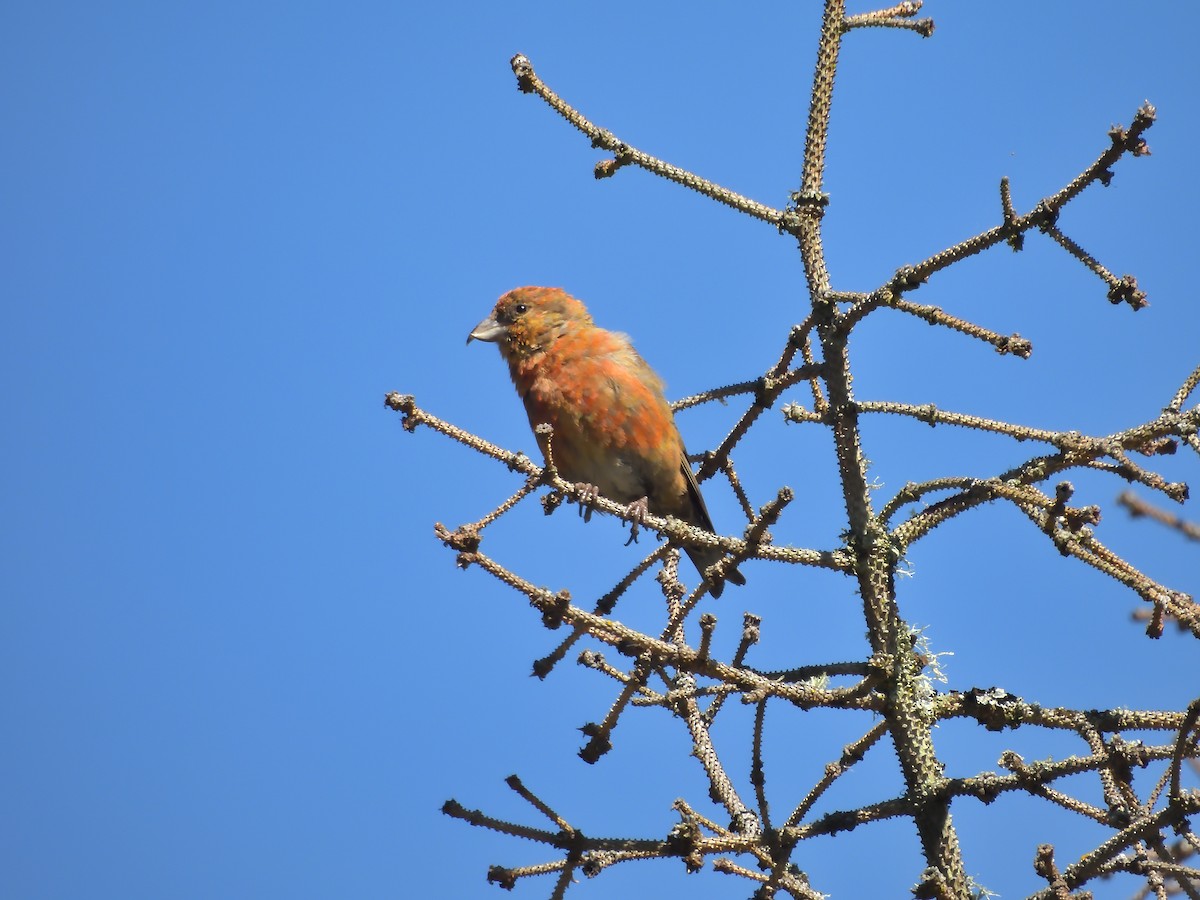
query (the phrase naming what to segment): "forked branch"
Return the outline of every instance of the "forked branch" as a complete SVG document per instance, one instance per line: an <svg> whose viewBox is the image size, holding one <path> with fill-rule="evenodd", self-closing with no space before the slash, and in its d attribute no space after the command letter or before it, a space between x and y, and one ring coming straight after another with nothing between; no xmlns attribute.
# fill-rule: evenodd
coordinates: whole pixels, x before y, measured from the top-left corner
<svg viewBox="0 0 1200 900"><path fill-rule="evenodd" d="M955 802L991 802L1002 794L1026 794L1109 830L1107 836L1070 864L1047 842L1030 855L1046 888L1033 896L1063 898L1093 879L1133 871L1161 898L1173 885L1194 899L1196 870L1167 843L1173 831L1194 856L1200 845L1187 819L1200 811L1200 791L1187 787L1185 763L1198 759L1200 700L1186 711L1078 710L1020 698L998 687L939 692L939 655L906 619L896 580L908 547L970 510L995 501L1019 509L1055 552L1076 558L1133 589L1151 608L1149 634L1158 637L1168 616L1200 635L1200 605L1156 582L1095 537L1101 507L1076 501L1074 486L1058 477L1074 468L1108 473L1182 502L1188 485L1167 480L1130 454L1154 458L1183 446L1200 453L1200 406L1187 406L1200 383L1200 366L1190 373L1164 410L1145 423L1101 437L1038 428L924 405L855 399L850 339L865 317L888 308L973 338L1002 353L1028 359L1032 344L906 297L937 273L1002 242L1019 251L1029 231L1040 231L1105 282L1108 299L1140 310L1146 299L1133 276L1117 276L1062 229L1059 217L1069 202L1094 183L1108 184L1121 157L1148 155L1144 134L1155 120L1148 102L1080 175L1021 215L1007 179L1000 179L1000 224L906 267L869 293L837 289L827 268L821 222L831 207L824 183L833 89L842 42L865 28L907 29L929 37L933 21L914 18L922 4L909 1L871 12L847 14L844 0L825 0L817 45L799 186L786 209L771 208L637 149L591 121L547 86L523 54L510 60L520 91L536 95L610 157L595 167L597 179L633 165L700 193L797 239L809 300L773 361L747 370L758 377L696 393L674 403L675 411L741 397L742 408L719 446L697 456L699 480L723 475L747 517L743 535L718 535L669 518L638 514L562 480L554 468L491 443L420 408L411 396L390 393L385 400L410 432L423 425L501 463L522 479L505 500L475 520L452 529L438 523L434 531L463 568L476 565L526 599L548 630L567 626L568 636L532 667L544 679L584 637L606 648L609 658L588 647L577 661L612 686L612 701L584 726L583 759L594 763L619 742L623 722L649 708L671 712L686 731L723 824L707 818L684 799L674 805L680 821L657 838L591 838L513 777L508 784L554 826L549 830L500 820L449 801L444 812L479 827L540 843L556 858L524 868L492 867L488 879L508 888L533 875L554 875L553 897L563 897L577 873L592 877L616 864L677 857L689 872L704 866L755 883L755 897L819 897L792 857L804 841L901 817L915 826L924 859L914 870L915 896L967 900L973 893L951 812ZM678 547L719 548L726 556L705 575L719 579L738 565L788 564L836 571L854 579L867 635L861 658L759 669L750 660L764 628L762 616L747 612L733 655L719 655L721 622L706 581L690 592L678 576ZM568 591L543 588L482 550L485 533L540 489L547 515L568 499L649 529L667 538L585 607ZM832 444L844 512L840 546L826 550L777 545L770 530L804 504L791 487L747 481L734 468L732 453L788 390L804 383L813 409L793 403L782 408L787 421L825 429ZM945 475L905 486L876 512L860 420L863 415L888 415L987 432L1017 442L1037 441L1051 448L989 478ZM801 716L815 708L873 717L797 796L772 797L766 734L777 718ZM933 736L938 721L970 718L989 731L1050 729L1080 740L1081 754L1029 763L1015 749L1005 751L994 770L948 779ZM817 805L885 738L895 753L904 786L901 794L814 816ZM663 608L661 628L639 631L611 618L616 603L656 569ZM748 771L739 772L721 746L716 721L731 699L754 709ZM1132 514L1156 517L1192 538L1194 527L1127 495L1122 501ZM1135 792L1132 772L1157 766L1164 771L1150 790ZM894 525L903 510L920 501L929 503ZM1154 744L1128 738L1130 731L1154 736Z"/></svg>

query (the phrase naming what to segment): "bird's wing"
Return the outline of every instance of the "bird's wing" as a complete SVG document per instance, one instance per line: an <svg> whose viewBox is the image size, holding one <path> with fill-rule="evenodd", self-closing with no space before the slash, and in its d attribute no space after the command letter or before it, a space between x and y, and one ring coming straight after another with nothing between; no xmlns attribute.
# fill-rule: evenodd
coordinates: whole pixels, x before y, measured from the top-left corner
<svg viewBox="0 0 1200 900"><path fill-rule="evenodd" d="M681 457L680 467L686 483L686 487L697 521L693 523L708 531L716 533L713 524L689 461L685 450Z"/></svg>

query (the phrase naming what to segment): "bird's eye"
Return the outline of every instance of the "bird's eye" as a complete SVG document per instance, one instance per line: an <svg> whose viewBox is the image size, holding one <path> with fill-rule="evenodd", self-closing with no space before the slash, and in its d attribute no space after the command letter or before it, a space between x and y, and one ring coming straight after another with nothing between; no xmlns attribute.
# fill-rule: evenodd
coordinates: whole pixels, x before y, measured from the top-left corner
<svg viewBox="0 0 1200 900"><path fill-rule="evenodd" d="M526 312L528 308L526 304L519 303L514 306L513 310L515 314L520 315Z"/></svg>

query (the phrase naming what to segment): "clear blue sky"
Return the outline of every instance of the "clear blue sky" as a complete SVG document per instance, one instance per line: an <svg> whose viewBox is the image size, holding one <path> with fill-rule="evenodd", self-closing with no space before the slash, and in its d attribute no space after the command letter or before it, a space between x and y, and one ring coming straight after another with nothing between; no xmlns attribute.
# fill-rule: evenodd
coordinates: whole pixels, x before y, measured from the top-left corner
<svg viewBox="0 0 1200 900"><path fill-rule="evenodd" d="M428 409L515 450L535 447L495 349L463 342L500 293L520 283L563 285L588 302L599 323L629 332L676 396L761 374L804 311L803 277L792 241L638 170L594 182L595 151L537 100L517 93L507 60L521 50L556 90L627 141L776 207L797 187L818 3L717 4L8 2L0 19L0 370L5 390L0 568L0 896L16 898L361 898L498 896L485 867L546 859L535 847L471 829L437 812L445 798L542 825L502 784L514 771L588 834L664 834L676 795L703 802L703 784L680 726L655 711L628 719L598 767L577 760L578 726L603 716L615 692L599 677L567 663L544 684L528 668L556 642L522 601L477 570L458 572L431 527L476 519L519 485L516 476L427 431L406 435L380 401L387 390L413 392ZM1139 313L1107 304L1102 283L1037 234L1017 256L1002 248L937 279L915 297L1034 341L1026 362L895 315L879 315L855 346L858 397L925 403L1047 427L1106 433L1153 417L1200 358L1194 269L1200 105L1194 4L975 4L931 2L938 33L855 32L844 46L830 145L827 250L836 287L868 291L895 270L998 221L997 180L1009 174L1022 211L1078 174L1145 98L1159 106L1148 158L1121 162L1114 183L1069 206L1060 225L1114 270L1137 274L1153 305ZM900 600L909 619L928 626L955 688L1000 686L1047 705L1179 707L1197 693L1197 643L1171 632L1155 644L1127 619L1137 600L1054 550L1011 510L989 506L915 548ZM861 613L845 579L754 564L714 608L729 644L746 608L765 616L761 667L863 657ZM539 581L589 602L641 554L602 516L584 528L569 508L546 520L532 502L495 527L486 548ZM768 415L738 460L756 505L788 483L799 497L778 539L831 548L841 527L827 436ZM1011 800L955 807L972 873L1006 898L1029 892L1039 824L1071 859L1101 835L1037 805ZM864 439L884 499L909 479L999 472L1037 450L908 423L867 422ZM901 895L920 873L911 828L898 822L799 849L795 860L834 896ZM790 808L867 719L781 713L770 720L776 809ZM1125 519L1110 503L1122 484L1078 476L1079 501L1109 504L1099 535L1172 587L1200 592L1196 546ZM953 723L938 731L952 774L974 774L1011 746L1030 758L1079 750L1026 732L996 736ZM582 898L640 896L683 887L675 864L612 872L575 889ZM899 780L884 746L826 809L895 796ZM692 450L712 446L738 414L736 403L680 417ZM662 603L650 581L618 611L623 620L653 628ZM747 884L709 873L686 881L697 897L746 897ZM717 526L740 531L734 501L715 481L707 491ZM748 756L744 714L732 710L724 733L732 766ZM1200 482L1195 458L1162 459L1167 476ZM546 897L549 881L522 885L516 896Z"/></svg>

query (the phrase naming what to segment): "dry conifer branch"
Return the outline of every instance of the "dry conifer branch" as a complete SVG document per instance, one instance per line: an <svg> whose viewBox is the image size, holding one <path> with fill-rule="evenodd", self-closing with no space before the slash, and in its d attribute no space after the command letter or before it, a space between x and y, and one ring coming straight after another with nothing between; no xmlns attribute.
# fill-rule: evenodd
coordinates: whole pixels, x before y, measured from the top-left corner
<svg viewBox="0 0 1200 900"><path fill-rule="evenodd" d="M634 164L652 173L689 188L753 217L772 224L782 231L790 229L788 217L784 212L761 204L640 151L621 141L609 132L596 126L552 91L536 74L529 59L518 53L510 62L521 92L536 94L569 123L590 139L592 146L615 154L615 158L597 169L596 178L612 176L618 168L628 164Z"/></svg>
<svg viewBox="0 0 1200 900"><path fill-rule="evenodd" d="M639 657L632 672L626 677L620 679L623 683L622 690L606 716L600 723L589 723L582 728L583 733L590 738L589 743L579 751L580 758L589 763L594 763L612 748L611 735L620 717L636 692L643 688L650 674L652 658L648 653Z"/></svg>
<svg viewBox="0 0 1200 900"><path fill-rule="evenodd" d="M596 651L586 650L580 653L578 661L580 665L593 669L604 674L623 685L633 684L640 697L635 699L635 703L639 700L655 704L661 704L666 702L667 697L648 688L644 683L644 678L641 683L634 682L632 676L625 673L608 664L604 656Z"/></svg>
<svg viewBox="0 0 1200 900"><path fill-rule="evenodd" d="M1081 527L1077 533L1060 527L1045 511L1052 508L1050 498L1040 492L1028 493L1028 488L1004 479L976 481L962 492L932 505L920 513L916 514L892 532L893 540L901 552L936 527L970 508L995 499L1008 499L1026 513L1038 528L1050 535L1061 553L1073 556L1130 588L1145 600L1165 609L1183 625L1200 637L1200 606L1187 595L1170 589L1156 582L1116 555ZM1084 510L1074 511L1074 519L1080 523L1096 515Z"/></svg>
<svg viewBox="0 0 1200 900"><path fill-rule="evenodd" d="M605 616L611 614L619 598L655 563L674 552L669 544L663 544L650 553L610 590L598 600L593 611L596 615ZM586 628L577 626L569 637L563 640L550 654L534 662L533 674L543 680L564 657L572 646L587 633Z"/></svg>
<svg viewBox="0 0 1200 900"><path fill-rule="evenodd" d="M1019 442L1030 440L1040 441L1062 449L1072 449L1079 444L1079 436L1067 433L1033 428L1012 423L967 414L955 413L938 409L934 404L915 405L882 401L859 401L857 406L860 413L879 413L905 416L917 419L933 427L939 424L945 424L1001 434L1010 437Z"/></svg>
<svg viewBox="0 0 1200 900"><path fill-rule="evenodd" d="M1104 438L1092 438L1073 433L1062 433L1052 442L1063 448L1056 455L1036 457L991 479L972 480L962 492L917 513L892 531L892 538L902 550L950 518L997 497L999 483L1032 484L1046 480L1073 468L1095 467L1101 457L1107 456L1119 461L1113 473L1160 491L1175 500L1185 500L1189 492L1184 484L1170 483L1132 463L1121 451L1142 447L1161 438L1179 434L1200 420L1200 411L1180 417L1166 413L1149 422ZM1044 440L1047 434L1029 434L1032 439ZM905 488L905 498L913 493L914 488Z"/></svg>
<svg viewBox="0 0 1200 900"><path fill-rule="evenodd" d="M745 613L743 619L743 628L741 640L730 662L736 667L743 667L746 656L753 645L757 643L760 637L761 618L751 613ZM711 723L719 712L728 694L723 692L716 697L705 713L706 722Z"/></svg>
<svg viewBox="0 0 1200 900"><path fill-rule="evenodd" d="M1110 168L1123 155L1141 156L1149 153L1142 136L1155 120L1156 110L1149 104L1145 104L1135 114L1133 124L1128 132L1118 127L1109 132L1113 142L1092 165L1056 194L1043 199L1027 215L1010 218L1005 210L1005 223L959 243L913 266L900 269L889 286L894 291L914 288L926 282L934 273L991 247L1003 240L1011 240L1029 230L1054 224L1063 207L1087 188L1098 181L1107 184L1113 175Z"/></svg>
<svg viewBox="0 0 1200 900"><path fill-rule="evenodd" d="M864 758L867 751L879 741L887 732L886 722L875 723L860 739L844 748L838 761L827 764L822 778L809 792L789 816L783 828L795 828L804 819L815 804L834 782Z"/></svg>
<svg viewBox="0 0 1200 900"><path fill-rule="evenodd" d="M755 383L756 400L741 417L715 451L705 457L704 462L696 476L698 482L703 482L718 471L733 449L747 433L763 412L771 408L785 390L800 381L813 378L825 368L814 364L807 364L778 377L764 376ZM819 390L814 390L814 396L821 400Z"/></svg>
<svg viewBox="0 0 1200 900"><path fill-rule="evenodd" d="M648 514L640 518L645 527L682 544L707 547L716 546L743 559L750 558L809 565L844 571L850 568L850 561L842 551L820 551L768 545L751 545L745 540L718 536L676 520ZM425 425L469 447L506 464L509 469L530 476L539 484L545 484L564 496L579 501L581 492L578 487L539 467L524 453L506 450L453 425L417 407L412 396L392 392L385 397L385 405L403 413L402 425L410 432L420 425ZM471 550L478 546L480 534L470 525L452 531L439 525L438 538L454 549ZM629 522L634 521L635 515L626 507L601 497L588 500L593 508ZM511 498L483 519L490 523L514 506Z"/></svg>
<svg viewBox="0 0 1200 900"><path fill-rule="evenodd" d="M524 55L511 60L521 91L535 94L612 158L595 167L600 178L633 164L771 224L797 239L810 307L789 331L778 359L753 380L711 388L674 402L674 411L741 396L735 422L716 448L697 455L699 481L723 473L749 522L742 537L716 535L669 518L640 515L560 479L550 457L544 467L421 410L410 395L387 395L407 431L423 425L502 463L525 480L506 500L471 524L434 529L462 567L477 566L525 597L549 630L567 625L569 635L533 667L543 679L582 640L613 650L610 661L588 645L577 660L611 688L611 699L582 730L588 740L578 755L593 763L613 748L621 721L650 707L670 712L685 729L722 825L677 800L678 823L665 835L647 839L590 839L513 778L509 785L555 825L557 832L500 821L449 802L445 812L483 828L539 842L557 858L522 868L493 867L488 878L506 887L533 875L555 875L552 897L564 896L578 872L592 878L615 864L676 857L690 873L704 866L754 883L756 897L819 897L792 855L807 840L902 817L916 829L923 859L914 869L914 896L964 899L975 896L951 813L955 803L990 803L1002 795L1024 794L1106 829L1105 836L1071 863L1048 842L1026 856L1047 886L1033 897L1071 897L1091 880L1117 872L1134 872L1157 897L1178 890L1195 899L1193 872L1166 840L1173 830L1196 852L1199 843L1186 819L1200 811L1200 793L1183 782L1185 764L1200 760L1200 699L1186 711L1081 710L1024 700L998 687L938 692L938 655L904 616L905 597L895 589L903 555L912 544L970 510L995 501L1020 510L1056 552L1080 560L1129 588L1150 605L1148 634L1158 636L1168 615L1200 637L1200 604L1154 580L1097 538L1100 506L1080 502L1065 474L1076 468L1107 473L1183 501L1188 486L1168 481L1139 458L1172 453L1181 442L1200 454L1200 406L1185 408L1200 382L1200 366L1189 375L1161 415L1104 437L1038 428L920 405L854 398L851 341L863 318L889 308L980 340L1000 352L1027 358L1033 347L1017 334L1003 335L933 306L913 303L904 297L936 273L1003 241L1020 251L1027 231L1040 230L1107 284L1109 300L1140 309L1146 300L1132 276L1116 276L1058 227L1064 206L1094 183L1108 184L1121 156L1148 154L1143 136L1156 115L1146 103L1128 128L1113 128L1109 146L1076 179L1019 215L1007 177L1000 180L1000 224L897 272L871 293L836 290L826 265L821 224L830 204L823 182L833 89L842 43L866 28L901 28L932 34L932 20L916 20L917 1L848 16L844 0L825 0L817 46L799 187L786 210L772 209L641 152L591 122L542 83ZM838 571L854 579L867 631L862 657L826 664L804 661L774 671L751 664L764 620L747 612L737 648L726 660L719 651L729 607L711 606L710 585L746 562L794 564ZM540 587L481 550L484 532L544 485L547 515L565 499L650 529L665 539L586 610L567 591ZM743 483L730 454L785 392L804 381L813 395L812 411L787 403L784 418L829 432L845 516L841 547L825 551L774 545L769 531L800 507L789 488ZM944 475L904 486L876 512L859 418L880 413L979 431L1050 447L989 478ZM867 711L880 718L811 779L802 797L773 795L767 735L777 721L814 709ZM932 729L951 718L969 719L985 730L1002 731L1037 729L1051 730L1078 740L1080 755L1032 762L1007 749L994 769L968 777L948 778ZM900 795L812 817L817 804L885 738L895 755L904 786ZM620 597L649 587L644 576L656 568L663 622L641 632L609 617ZM679 547L719 547L725 555L690 594L678 571ZM753 724L738 750L750 760L738 766L720 740L734 713L730 701L753 707ZM1121 501L1133 515L1150 516L1196 538L1195 527L1125 494ZM1138 793L1132 776L1149 767L1156 786ZM1129 739L1129 732L1156 733L1153 744ZM898 522L901 509L927 501Z"/></svg>
<svg viewBox="0 0 1200 900"><path fill-rule="evenodd" d="M557 628L563 623L584 627L594 638L610 645L626 655L667 663L679 671L714 679L729 685L755 699L766 696L781 698L800 708L827 706L835 708L874 709L878 705L875 698L861 696L858 692L825 690L809 685L781 683L762 676L738 663L728 664L701 655L694 649L685 645L671 643L633 630L616 621L586 611L571 604L569 592L553 593L530 583L478 551L464 551L459 554L459 566L477 565L529 598L531 605L542 614L546 627ZM640 672L624 682L644 679Z"/></svg>
<svg viewBox="0 0 1200 900"><path fill-rule="evenodd" d="M772 373L751 381L742 382L708 390L671 402L672 410L677 412L697 405L743 394L755 394L757 405L770 406L782 391L801 381L816 379L821 373L823 366L813 363L780 373Z"/></svg>
<svg viewBox="0 0 1200 900"><path fill-rule="evenodd" d="M1124 851L1156 833L1161 834L1173 825L1200 811L1200 794L1187 798L1178 804L1146 817L1127 827L1067 868L1062 876L1067 888L1074 890L1087 881L1101 874L1105 866ZM1054 895L1047 891L1032 894L1029 900L1049 900Z"/></svg>
<svg viewBox="0 0 1200 900"><path fill-rule="evenodd" d="M1004 343L1004 338L972 324L950 317L936 308L904 303L902 293L921 287L935 273L1006 240L1015 251L1021 249L1025 232L1035 228L1046 232L1069 253L1102 278L1109 286L1108 298L1114 303L1127 302L1135 311L1146 305L1146 294L1139 289L1133 276L1116 277L1055 226L1063 206L1096 181L1107 185L1113 176L1110 167L1125 153L1135 156L1149 155L1142 134L1153 124L1156 114L1153 106L1146 104L1135 113L1133 125L1128 132L1119 127L1110 131L1111 145L1092 165L1056 194L1043 199L1026 215L1018 215L1013 207L1009 180L1005 176L1000 183L1003 220L1001 224L942 251L914 266L902 266L889 282L856 303L842 320L841 327L848 331L871 311L885 305L919 315L934 324L943 324L993 343L999 351L1027 357L1031 349L1029 343L1015 334Z"/></svg>
<svg viewBox="0 0 1200 900"><path fill-rule="evenodd" d="M741 507L748 520L753 523L756 517L748 496L731 461L727 459L722 464L721 471L725 476Z"/></svg>
<svg viewBox="0 0 1200 900"><path fill-rule="evenodd" d="M934 699L933 714L937 720L961 717L973 718L989 730L996 731L1028 725L1064 731L1076 731L1081 717L1086 717L1095 728L1103 732L1153 731L1179 731L1185 724L1184 713L1174 711L1136 711L1124 709L1094 710L1083 711L1059 707L1049 707L1027 702L999 688L977 689L962 692L953 691Z"/></svg>
<svg viewBox="0 0 1200 900"><path fill-rule="evenodd" d="M1032 344L1018 334L1002 335L951 315L937 307L912 303L901 299L894 299L885 306L912 315L925 321L930 324L946 327L990 344L1002 355L1010 353L1024 359L1028 359L1032 352Z"/></svg>
<svg viewBox="0 0 1200 900"><path fill-rule="evenodd" d="M1130 491L1123 491L1116 500L1129 511L1131 517L1147 517L1179 532L1191 540L1200 541L1200 523L1187 521L1178 516L1142 500Z"/></svg>
<svg viewBox="0 0 1200 900"><path fill-rule="evenodd" d="M1097 275L1109 286L1108 297L1112 303L1127 302L1135 311L1147 305L1145 293L1137 289L1136 279L1127 275L1120 278L1114 275L1074 241L1052 224L1042 225L1042 230L1069 253Z"/></svg>
<svg viewBox="0 0 1200 900"><path fill-rule="evenodd" d="M788 338L783 351L779 359L768 373L769 377L777 378L784 374L792 365L797 351L802 354L803 364L807 366L815 366L812 354L812 343L811 336L817 321L815 315L810 313L802 322L794 326L789 332ZM820 372L814 372L813 383L819 385L819 381L815 376Z"/></svg>
<svg viewBox="0 0 1200 900"><path fill-rule="evenodd" d="M759 380L753 380L729 385L697 393L680 399L671 403L672 410L676 412L715 400L720 400L737 395L754 393L759 388Z"/></svg>
<svg viewBox="0 0 1200 900"><path fill-rule="evenodd" d="M1200 365L1190 373L1185 381L1168 406L1168 410L1178 412L1182 409L1183 405L1200 383Z"/></svg>
<svg viewBox="0 0 1200 900"><path fill-rule="evenodd" d="M887 525L898 510L909 503L913 503L928 494L940 491L956 489L963 492L972 491L980 483L980 479L964 476L953 476L936 479L922 483L908 483L882 508L878 518L881 524Z"/></svg>
<svg viewBox="0 0 1200 900"><path fill-rule="evenodd" d="M1009 232L1008 242L1013 251L1020 251L1023 247L1023 234L1016 227L1017 215L1012 201L1010 181L1007 176L1002 176L1000 183L1000 195L1003 219L1003 225Z"/></svg>
<svg viewBox="0 0 1200 900"><path fill-rule="evenodd" d="M935 29L933 19L912 20L923 4L917 0L914 2L905 2L884 10L848 16L844 20L843 27L845 31L863 27L888 27L905 29L915 31L923 37L930 37Z"/></svg>

